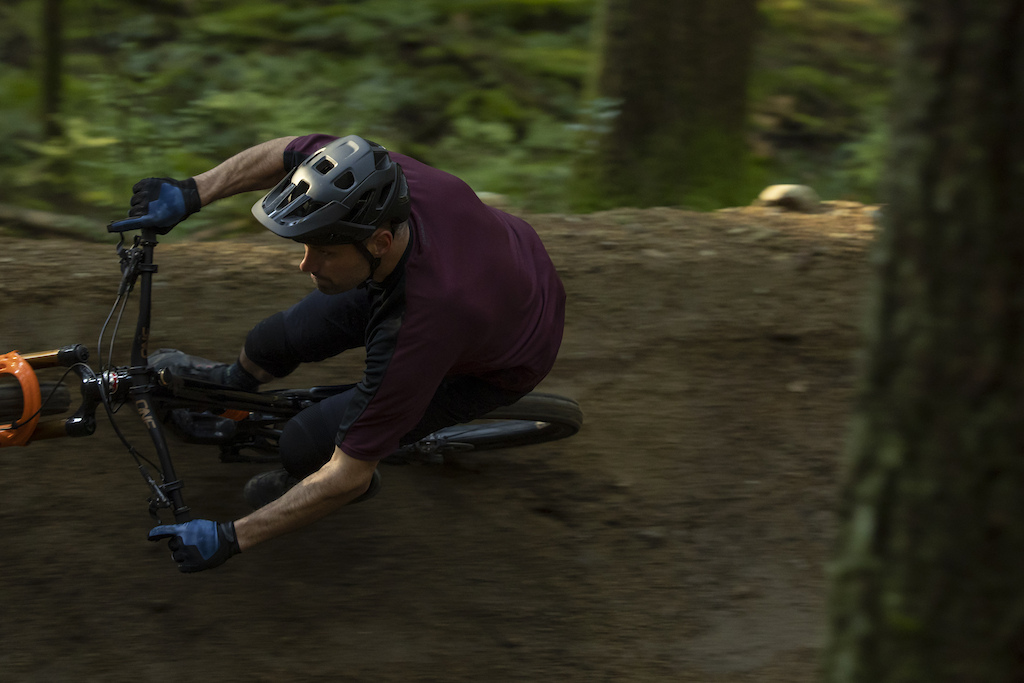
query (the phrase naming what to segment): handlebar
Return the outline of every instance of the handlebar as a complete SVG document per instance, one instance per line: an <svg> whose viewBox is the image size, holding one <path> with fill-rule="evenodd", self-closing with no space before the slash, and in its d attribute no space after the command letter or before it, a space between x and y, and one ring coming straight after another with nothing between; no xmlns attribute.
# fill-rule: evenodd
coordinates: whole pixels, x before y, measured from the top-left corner
<svg viewBox="0 0 1024 683"><path fill-rule="evenodd" d="M79 343L48 351L24 354L20 356L34 369L42 369L56 367L70 368L77 363L85 363L89 357L88 349Z"/></svg>
<svg viewBox="0 0 1024 683"><path fill-rule="evenodd" d="M81 394L81 403L75 412L63 421L62 430L54 423L47 424L46 437L64 436L77 437L94 434L97 424L96 411L101 405L107 413L114 431L136 462L151 491L150 512L155 518L158 508L171 508L176 522L181 523L191 520L190 511L182 498L182 483L177 479L163 430L156 416L153 394L159 390L155 374L148 366L152 287L152 276L159 270L153 261L157 232L154 228L119 222L109 224L108 231L121 233L117 248L121 273L117 298L99 336L99 347L102 351L106 327L119 307L123 310L128 296L139 282L138 316L132 341L130 365L115 367L104 364L101 352L98 371L88 365L89 353L85 346L77 344L40 352L19 355L19 360L30 374L38 369L63 367L76 374ZM130 404L135 408L153 443L159 464L159 482L150 476L142 461L153 464L144 458L124 436L113 417L115 405ZM125 246L124 231L140 229L141 234L135 236L132 246ZM41 404L34 412L34 419L42 409ZM24 431L29 437L33 431Z"/></svg>

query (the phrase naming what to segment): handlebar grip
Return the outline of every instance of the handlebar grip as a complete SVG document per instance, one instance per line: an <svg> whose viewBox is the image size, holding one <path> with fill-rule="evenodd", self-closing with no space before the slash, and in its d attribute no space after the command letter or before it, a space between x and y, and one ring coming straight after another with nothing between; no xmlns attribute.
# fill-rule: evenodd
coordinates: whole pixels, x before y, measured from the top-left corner
<svg viewBox="0 0 1024 683"><path fill-rule="evenodd" d="M69 367L77 363L83 363L87 361L89 357L88 348L81 344L75 344L66 346L58 350L58 363L63 367Z"/></svg>

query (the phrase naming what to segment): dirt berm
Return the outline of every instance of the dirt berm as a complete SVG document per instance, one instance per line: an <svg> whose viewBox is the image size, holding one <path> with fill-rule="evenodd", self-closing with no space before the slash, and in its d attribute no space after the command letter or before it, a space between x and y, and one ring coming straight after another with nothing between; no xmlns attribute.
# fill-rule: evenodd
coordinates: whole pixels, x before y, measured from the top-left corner
<svg viewBox="0 0 1024 683"><path fill-rule="evenodd" d="M482 681L630 681L799 683L814 680L824 639L826 568L835 531L834 508L848 414L851 410L873 225L870 207L832 202L823 213L803 215L748 208L705 214L665 209L532 217L569 290L568 324L559 362L543 388L577 398L587 420L578 436L555 444L466 457L438 465L384 466L380 496L245 553L213 572L181 576L163 544L148 543L147 488L107 423L92 438L44 442L0 451L0 615L0 679L12 681ZM311 284L296 268L300 249L269 234L214 242L171 242L158 248L152 347L173 346L213 358L233 358L251 324L303 296ZM27 240L6 235L0 258L0 350L34 351L79 341L93 349L115 292L118 272L112 244L87 244L54 238ZM216 452L171 441L195 516L225 520L246 513L240 487L261 465L219 463ZM352 356L305 369L282 385L357 379L361 358ZM123 359L135 319L129 306L113 353ZM150 448L127 408L117 418L143 451Z"/></svg>

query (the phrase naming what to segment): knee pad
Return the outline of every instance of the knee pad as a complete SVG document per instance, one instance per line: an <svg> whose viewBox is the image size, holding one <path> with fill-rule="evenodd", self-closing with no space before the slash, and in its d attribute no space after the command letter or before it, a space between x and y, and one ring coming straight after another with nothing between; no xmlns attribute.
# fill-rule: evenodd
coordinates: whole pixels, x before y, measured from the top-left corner
<svg viewBox="0 0 1024 683"><path fill-rule="evenodd" d="M246 356L258 366L275 377L285 377L297 368L300 362L295 359L295 354L291 349L287 335L284 312L279 312L265 319L252 328L246 338L244 347Z"/></svg>
<svg viewBox="0 0 1024 683"><path fill-rule="evenodd" d="M283 467L294 476L303 478L320 469L332 457L335 446L333 438L334 434L325 428L316 417L305 411L291 419L284 427L279 444L279 451Z"/></svg>

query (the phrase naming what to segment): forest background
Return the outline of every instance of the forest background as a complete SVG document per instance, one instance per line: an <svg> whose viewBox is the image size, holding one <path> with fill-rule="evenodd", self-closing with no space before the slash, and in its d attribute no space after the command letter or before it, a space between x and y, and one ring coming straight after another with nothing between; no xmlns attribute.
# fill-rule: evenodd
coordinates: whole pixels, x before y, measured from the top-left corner
<svg viewBox="0 0 1024 683"><path fill-rule="evenodd" d="M568 212L585 205L569 181L580 159L581 139L611 106L594 95L599 0L351 0L346 2L206 0L130 2L123 0L15 0L0 7L0 203L106 219L124 214L133 182L149 175L184 177L201 172L243 148L271 137L309 132L357 133L461 176L478 191L502 194L520 212ZM874 202L887 139L887 107L899 18L895 0L761 0L749 91L749 163L739 195L754 198L767 183L811 184L823 197ZM250 229L247 196L206 208L178 231ZM54 117L46 116L46 36L59 36L60 101Z"/></svg>

